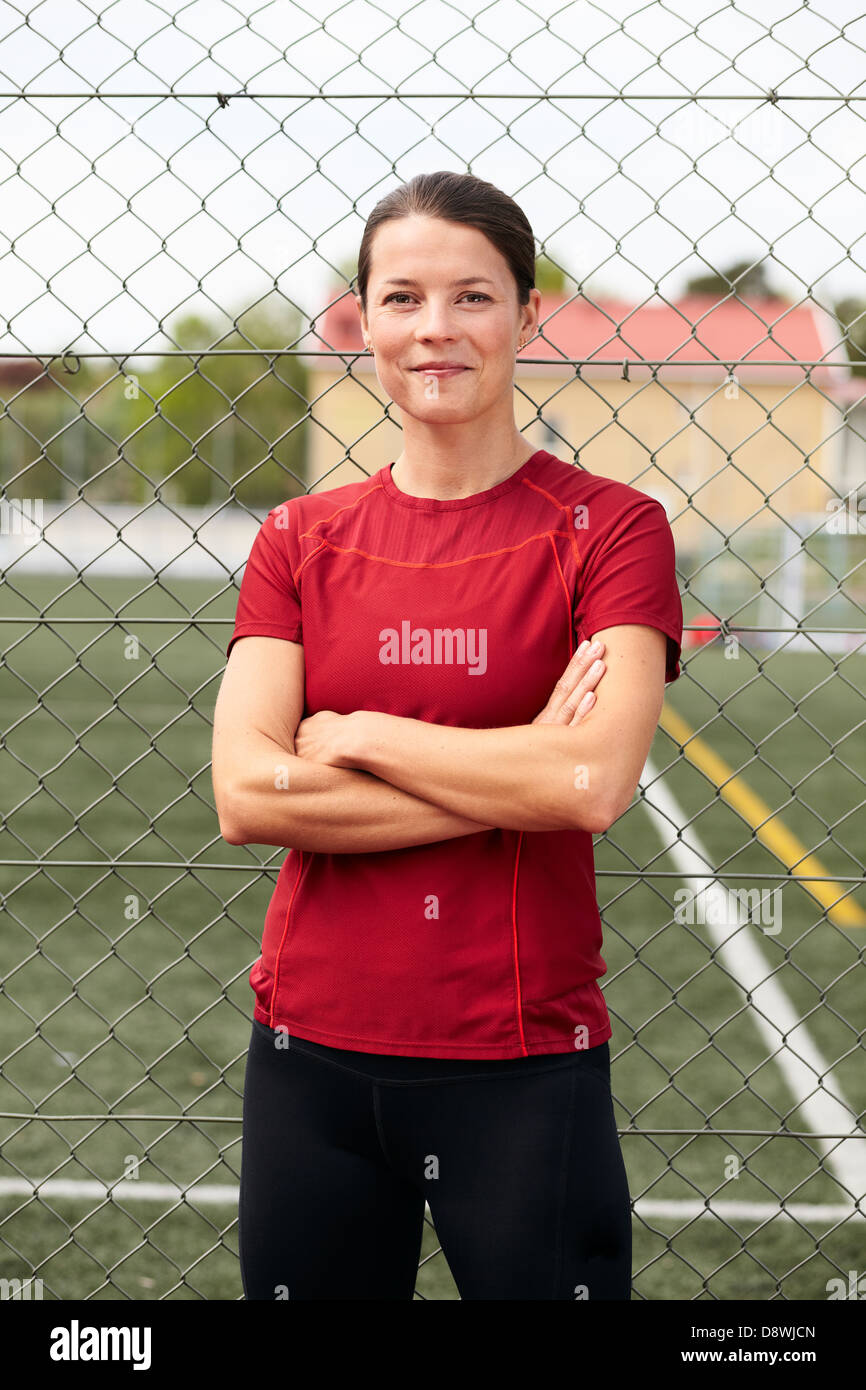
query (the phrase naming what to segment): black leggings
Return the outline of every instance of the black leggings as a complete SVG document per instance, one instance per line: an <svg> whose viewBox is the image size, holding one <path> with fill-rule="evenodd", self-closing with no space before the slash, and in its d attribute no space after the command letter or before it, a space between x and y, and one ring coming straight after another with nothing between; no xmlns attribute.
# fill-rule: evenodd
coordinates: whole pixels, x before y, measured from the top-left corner
<svg viewBox="0 0 866 1390"><path fill-rule="evenodd" d="M273 1030L254 1020L245 1076L239 1215L239 1247L244 1293L247 1300L413 1299L427 1201L441 1246L462 1299L629 1300L631 1279L631 1213L627 1178L613 1113L608 1042L580 1051L487 1062L368 1054L327 1047Z"/></svg>

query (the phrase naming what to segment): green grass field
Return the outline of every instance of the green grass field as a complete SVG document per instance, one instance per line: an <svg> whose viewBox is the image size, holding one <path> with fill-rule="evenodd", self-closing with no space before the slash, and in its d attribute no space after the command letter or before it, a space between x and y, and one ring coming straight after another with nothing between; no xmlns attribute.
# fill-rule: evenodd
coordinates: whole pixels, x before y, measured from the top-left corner
<svg viewBox="0 0 866 1390"><path fill-rule="evenodd" d="M4 626L2 787L7 818L0 853L5 912L0 940L0 1110L86 1115L239 1116L253 998L246 978L259 942L279 852L226 845L219 838L209 777L210 723L236 598L202 581L142 588L141 580L95 579L59 598L67 581L44 576L19 580L4 596ZM636 802L595 848L599 898L605 920L606 995L613 1022L613 1088L620 1127L777 1130L807 1128L704 927L672 920L677 879L653 876L673 866L651 816ZM726 661L715 646L696 653L666 698L702 736L762 796L832 875L862 874L864 834L863 656L850 657L834 676L831 661L816 655L757 655ZM0 1278L40 1276L48 1298L240 1298L234 1206L14 1193L0 1194ZM840 1222L635 1216L634 1298L824 1299L829 1278L866 1269L866 1226L861 1216ZM211 1119L30 1121L1 1117L0 1178L116 1181L139 1159L141 1182L235 1184L239 1167L240 1125ZM784 885L782 930L758 935L762 951L856 1112L866 1109L864 929L833 926L801 883ZM622 1141L633 1197L838 1203L846 1199L812 1142L785 1137L626 1135ZM660 729L651 758L710 853L711 864L736 872L727 885L751 887L750 875L782 868ZM427 1229L416 1297L435 1300L459 1297L431 1227ZM346 1295L364 1275L346 1252ZM730 1177L730 1155L740 1155L740 1176ZM46 610L52 625L31 622Z"/></svg>

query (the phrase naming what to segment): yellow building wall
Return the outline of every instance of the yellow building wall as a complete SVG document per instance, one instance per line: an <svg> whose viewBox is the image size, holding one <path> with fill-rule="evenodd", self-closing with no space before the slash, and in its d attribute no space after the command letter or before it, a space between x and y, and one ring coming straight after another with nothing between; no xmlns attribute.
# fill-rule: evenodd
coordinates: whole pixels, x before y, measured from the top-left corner
<svg viewBox="0 0 866 1390"><path fill-rule="evenodd" d="M722 544L724 537L780 526L782 520L804 511L824 512L830 494L828 481L839 480L839 410L807 382L782 384L744 380L678 378L667 370L654 382L644 368L631 369L629 381L602 372L571 379L531 366L518 368L514 402L517 427L533 443L594 473L624 481L664 502L679 549L700 550ZM316 369L310 372L311 399L307 485L313 493L363 479L395 459L403 449L399 409L385 397L371 364L356 363L352 376Z"/></svg>

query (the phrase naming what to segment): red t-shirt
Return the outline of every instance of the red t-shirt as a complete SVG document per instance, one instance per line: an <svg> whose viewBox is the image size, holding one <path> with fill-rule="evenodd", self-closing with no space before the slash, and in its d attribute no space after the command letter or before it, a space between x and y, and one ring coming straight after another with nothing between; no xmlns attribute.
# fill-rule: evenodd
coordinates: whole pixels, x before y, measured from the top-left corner
<svg viewBox="0 0 866 1390"><path fill-rule="evenodd" d="M305 717L324 708L343 714L363 708L446 725L474 728L529 724L544 705L578 643L611 624L648 624L668 635L666 683L678 678L682 623L672 533L662 504L626 484L589 473L540 449L510 477L485 491L460 499L422 499L399 491L387 465L369 479L290 500L271 510L256 538L243 576L232 640L257 634L304 643ZM443 841L379 852L331 853L289 850L266 914L261 955L250 972L257 1020L321 1044L363 1052L446 1058L503 1059L597 1045L612 1035L599 977L606 972L595 886L592 834L581 830L532 831L492 829Z"/></svg>

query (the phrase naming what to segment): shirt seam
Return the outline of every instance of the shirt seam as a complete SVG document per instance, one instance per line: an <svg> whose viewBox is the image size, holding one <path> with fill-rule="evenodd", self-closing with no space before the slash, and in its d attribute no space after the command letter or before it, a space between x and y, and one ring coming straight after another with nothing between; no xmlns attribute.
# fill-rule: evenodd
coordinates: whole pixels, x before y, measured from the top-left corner
<svg viewBox="0 0 866 1390"><path fill-rule="evenodd" d="M523 1023L523 1007L519 957L519 937L517 917L517 892L520 858L524 832L520 830L515 850L512 897L512 957L513 983L520 1045L524 1054L528 1056Z"/></svg>
<svg viewBox="0 0 866 1390"><path fill-rule="evenodd" d="M657 614L627 608L610 610L593 616L591 625L583 618L580 624L583 631L589 633L600 631L609 626L630 623L651 626L661 631L674 642L682 654L682 630ZM677 662L681 659L678 655Z"/></svg>
<svg viewBox="0 0 866 1390"><path fill-rule="evenodd" d="M660 615L647 610L634 609L626 606L601 611L598 615L592 614L593 626L597 627L601 620L621 616L631 616L652 619L653 624L664 628L670 635L674 635L676 631L676 625L671 623ZM587 627L586 620L582 626Z"/></svg>
<svg viewBox="0 0 866 1390"><path fill-rule="evenodd" d="M386 1047L445 1047L467 1053L483 1050L500 1050L514 1047L513 1043L495 1043L455 1044L449 1040L444 1040L420 1043L415 1040L373 1039L358 1035L326 1033L310 1025L283 1018L274 1013L274 1022L268 1026L274 1027L278 1025L287 1029L290 1035L295 1030L303 1038L300 1028L311 1034L320 1034L312 1041L322 1041L324 1045L338 1047L342 1044L359 1042L370 1044L377 1048ZM562 1043L562 1037L547 1037L526 1044L529 1054L534 1049L543 1048L549 1043ZM589 1039L601 1033L606 1033L605 1041L609 1035L609 1019L590 1032ZM573 1049L573 1039L569 1046L559 1048L563 1053ZM266 1009L259 1005L262 1013L267 1013ZM383 1054L388 1055L413 1055L409 1054ZM350 1048L346 1050L360 1050Z"/></svg>
<svg viewBox="0 0 866 1390"><path fill-rule="evenodd" d="M302 563L301 568L327 548L342 555L357 555L362 559L392 566L396 568L421 570L428 569L445 570L482 560L494 559L502 555L515 554L535 542L553 541L555 537L569 539L568 532L551 529L535 532L514 545L504 546L485 552L479 552L459 559L438 562L398 560L391 557L370 553L357 546L342 546L326 538L321 538L321 544Z"/></svg>
<svg viewBox="0 0 866 1390"><path fill-rule="evenodd" d="M299 633L302 629L302 621L298 620L293 623L270 622L266 620L250 619L238 625L233 633L233 637L244 635L254 635L266 628L270 630ZM245 631L253 628L252 632Z"/></svg>
<svg viewBox="0 0 866 1390"><path fill-rule="evenodd" d="M537 467L541 467L550 456L549 451L538 449L509 478L480 494L458 499L434 499L417 497L399 492L390 475L390 465L386 465L379 473L379 485L388 501L413 511L442 514L477 506L492 505L530 480L525 476L518 477L532 460L537 459ZM444 507L436 504L446 502L448 506Z"/></svg>

